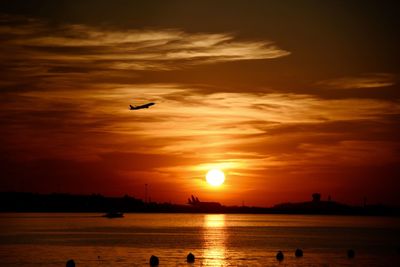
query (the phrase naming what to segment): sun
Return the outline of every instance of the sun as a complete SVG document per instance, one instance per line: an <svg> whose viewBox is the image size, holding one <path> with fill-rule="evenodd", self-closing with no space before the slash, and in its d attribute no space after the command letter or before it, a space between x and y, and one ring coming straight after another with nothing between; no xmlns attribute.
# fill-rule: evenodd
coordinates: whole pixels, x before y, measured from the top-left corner
<svg viewBox="0 0 400 267"><path fill-rule="evenodd" d="M219 186L223 184L225 180L225 176L224 172L218 169L212 169L207 172L206 177L207 182L212 186Z"/></svg>

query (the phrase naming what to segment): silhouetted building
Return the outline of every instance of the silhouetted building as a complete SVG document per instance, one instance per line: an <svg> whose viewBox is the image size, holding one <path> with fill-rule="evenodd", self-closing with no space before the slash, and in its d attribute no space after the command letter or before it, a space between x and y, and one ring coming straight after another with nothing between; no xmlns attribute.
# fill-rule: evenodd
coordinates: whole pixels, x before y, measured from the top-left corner
<svg viewBox="0 0 400 267"><path fill-rule="evenodd" d="M319 193L316 193L312 194L312 201L315 202L319 202L321 199L321 194Z"/></svg>
<svg viewBox="0 0 400 267"><path fill-rule="evenodd" d="M188 198L188 204L192 205L196 205L201 202L199 200L198 198L193 196L192 194L190 198Z"/></svg>
<svg viewBox="0 0 400 267"><path fill-rule="evenodd" d="M198 198L192 195L190 196L192 197L188 198L188 204L193 206L194 207L206 210L214 210L216 211L221 209L222 207L222 205L220 203L216 202L204 202L199 200Z"/></svg>

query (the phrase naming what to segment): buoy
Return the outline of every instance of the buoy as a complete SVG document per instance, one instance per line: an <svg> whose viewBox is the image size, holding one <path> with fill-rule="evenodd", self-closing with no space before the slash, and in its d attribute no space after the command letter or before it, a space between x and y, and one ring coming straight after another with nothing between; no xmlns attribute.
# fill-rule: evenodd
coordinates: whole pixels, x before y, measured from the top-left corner
<svg viewBox="0 0 400 267"><path fill-rule="evenodd" d="M187 256L187 262L190 263L194 263L195 261L195 256L191 253L190 252Z"/></svg>
<svg viewBox="0 0 400 267"><path fill-rule="evenodd" d="M159 260L157 256L152 255L150 258L150 266L158 266L159 264Z"/></svg>
<svg viewBox="0 0 400 267"><path fill-rule="evenodd" d="M75 263L74 260L70 259L72 260L68 260L66 263L66 267L75 267Z"/></svg>
<svg viewBox="0 0 400 267"><path fill-rule="evenodd" d="M347 251L347 256L350 260L351 259L355 257L355 251L352 249L351 249Z"/></svg>
<svg viewBox="0 0 400 267"><path fill-rule="evenodd" d="M279 261L283 261L284 257L284 255L282 251L278 251L277 256L276 254L276 259Z"/></svg>
<svg viewBox="0 0 400 267"><path fill-rule="evenodd" d="M295 256L298 257L303 257L303 251L301 249L297 248L295 251Z"/></svg>

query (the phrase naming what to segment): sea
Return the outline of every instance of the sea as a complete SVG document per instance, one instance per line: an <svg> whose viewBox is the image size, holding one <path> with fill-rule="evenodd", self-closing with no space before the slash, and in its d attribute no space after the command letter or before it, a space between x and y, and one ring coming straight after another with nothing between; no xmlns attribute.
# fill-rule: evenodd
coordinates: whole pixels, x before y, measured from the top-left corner
<svg viewBox="0 0 400 267"><path fill-rule="evenodd" d="M157 256L161 266L351 266L400 266L400 218L395 217L293 215L208 214L125 214L124 218L106 218L94 213L1 213L0 218L0 266L14 267L29 266L65 266L68 259L74 259L76 267L87 266L127 267L138 266L149 266L149 259L151 255ZM195 262L191 264L186 263L186 257L189 252L195 255ZM298 248L303 249L303 257L295 257L294 251ZM277 251L282 251L284 255L283 261L279 262L276 258ZM347 256L348 249L353 249L356 256L350 260Z"/></svg>

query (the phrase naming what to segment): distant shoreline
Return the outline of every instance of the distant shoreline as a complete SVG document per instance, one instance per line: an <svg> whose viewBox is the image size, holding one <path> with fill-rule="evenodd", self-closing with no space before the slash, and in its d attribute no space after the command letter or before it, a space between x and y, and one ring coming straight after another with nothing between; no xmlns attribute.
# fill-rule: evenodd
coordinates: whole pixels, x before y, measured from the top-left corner
<svg viewBox="0 0 400 267"><path fill-rule="evenodd" d="M200 213L229 214L276 214L299 215L336 215L379 216L400 216L400 207L393 206L377 205L352 206L332 201L323 201L319 199L313 199L312 201L292 203L284 203L275 205L271 207L237 206L225 206L215 202L201 202L196 197L196 201L190 201L186 205L180 204L149 202L147 203L142 200L126 195L122 197L108 197L97 194L89 195L84 195L62 194L58 193L50 194L43 194L19 192L0 192L0 212L14 212L18 213L23 212L44 213L106 213L112 211L116 211L126 213L191 213L196 214Z"/></svg>
<svg viewBox="0 0 400 267"><path fill-rule="evenodd" d="M212 214L235 215L287 215L292 216L290 215L296 216L300 215L309 216L334 216L353 217L351 216L360 217L380 217L395 218L400 217L400 214L322 214L324 213L319 214L313 213L315 214L309 213L243 213L237 212L239 213L233 212L127 212L124 214L191 214L195 215L202 214ZM3 214L24 214L28 213L37 214L64 214L102 214L98 216L87 216L90 217L94 217L105 218L102 216L103 212L87 211L28 211L0 211L0 215Z"/></svg>

